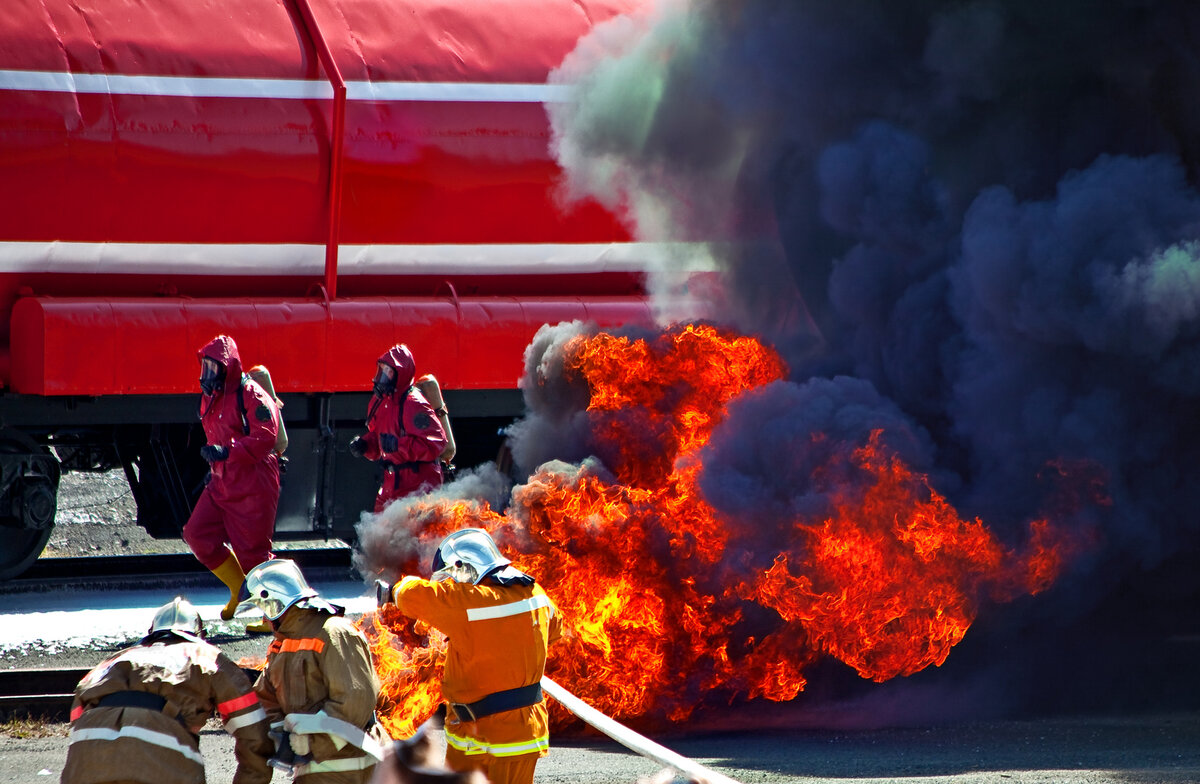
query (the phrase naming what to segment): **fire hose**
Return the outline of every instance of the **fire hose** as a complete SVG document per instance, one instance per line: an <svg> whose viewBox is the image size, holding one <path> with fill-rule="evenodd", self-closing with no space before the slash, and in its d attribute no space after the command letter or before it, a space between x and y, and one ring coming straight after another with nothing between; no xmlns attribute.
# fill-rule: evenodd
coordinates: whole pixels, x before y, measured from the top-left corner
<svg viewBox="0 0 1200 784"><path fill-rule="evenodd" d="M543 690L574 715L586 723L637 754L674 769L696 781L708 784L739 784L735 780L707 768L637 733L586 703L548 677L543 676L540 682Z"/></svg>

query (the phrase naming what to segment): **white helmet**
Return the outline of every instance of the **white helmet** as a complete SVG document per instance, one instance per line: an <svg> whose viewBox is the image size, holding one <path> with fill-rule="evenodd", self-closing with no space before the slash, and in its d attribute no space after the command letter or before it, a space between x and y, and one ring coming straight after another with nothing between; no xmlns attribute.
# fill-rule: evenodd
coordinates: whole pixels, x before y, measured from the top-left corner
<svg viewBox="0 0 1200 784"><path fill-rule="evenodd" d="M493 540L485 530L477 528L467 528L455 532L444 538L433 557L432 580L440 582L450 578L457 582L477 584L491 573L500 568L508 565L512 562L502 556Z"/></svg>
<svg viewBox="0 0 1200 784"><path fill-rule="evenodd" d="M146 638L169 633L187 640L198 642L204 639L205 633L201 617L192 604L182 597L177 596L169 603L156 610Z"/></svg>
<svg viewBox="0 0 1200 784"><path fill-rule="evenodd" d="M258 607L269 620L276 621L292 606L298 603L339 614L337 608L319 598L318 592L309 585L294 561L285 559L272 559L253 567L245 576L245 585L249 598L238 605L237 612Z"/></svg>

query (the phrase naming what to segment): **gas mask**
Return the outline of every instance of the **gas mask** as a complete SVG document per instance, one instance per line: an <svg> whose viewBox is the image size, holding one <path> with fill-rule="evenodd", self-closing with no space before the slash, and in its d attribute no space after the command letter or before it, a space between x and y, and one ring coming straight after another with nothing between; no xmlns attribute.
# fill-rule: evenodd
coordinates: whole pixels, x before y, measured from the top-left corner
<svg viewBox="0 0 1200 784"><path fill-rule="evenodd" d="M222 389L225 381L225 368L220 364L213 360L206 358L201 361L201 374L199 382L203 394L209 396Z"/></svg>
<svg viewBox="0 0 1200 784"><path fill-rule="evenodd" d="M385 397L390 395L395 391L396 385L396 370L392 367L382 362L377 364L377 372L373 380L373 393L379 397Z"/></svg>

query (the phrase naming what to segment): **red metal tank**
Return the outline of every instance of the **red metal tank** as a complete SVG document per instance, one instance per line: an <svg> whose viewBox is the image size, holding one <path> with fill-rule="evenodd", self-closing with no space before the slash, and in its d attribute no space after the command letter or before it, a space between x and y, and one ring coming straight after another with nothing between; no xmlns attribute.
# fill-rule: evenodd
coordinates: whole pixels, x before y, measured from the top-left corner
<svg viewBox="0 0 1200 784"><path fill-rule="evenodd" d="M375 357L389 341L403 340L448 389L514 388L524 346L544 320L648 321L638 248L613 215L594 204L562 208L555 195L560 171L550 154L546 103L566 99L563 87L546 83L548 75L591 27L644 4L643 0L511 0L465 4L460 0L6 0L0 8L0 384L16 392L57 395L195 393L194 350L222 326L273 368L281 393L365 389Z"/></svg>

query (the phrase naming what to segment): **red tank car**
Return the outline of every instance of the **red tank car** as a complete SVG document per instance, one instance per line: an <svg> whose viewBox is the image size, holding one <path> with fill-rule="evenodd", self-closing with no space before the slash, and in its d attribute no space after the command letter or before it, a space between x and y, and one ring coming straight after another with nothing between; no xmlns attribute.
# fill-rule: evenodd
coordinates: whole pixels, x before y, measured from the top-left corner
<svg viewBox="0 0 1200 784"><path fill-rule="evenodd" d="M0 517L0 580L19 574L39 555L53 527L59 471L126 469L142 524L153 536L178 537L205 471L198 450L196 349L220 332L235 337L245 363L268 365L285 408L291 462L280 505L276 534L351 536L360 511L369 507L377 477L346 454L346 443L362 426L376 356L395 341L409 344L421 372L438 376L454 421L460 464L473 465L496 456L498 428L522 412L518 380L525 347L540 325L578 318L606 325L650 322L640 250L614 216L596 205L560 207L545 104L568 97L546 78L591 27L643 4L643 0L518 0L464 5L460 0L76 0L7 0L0 8L0 282Z"/></svg>

